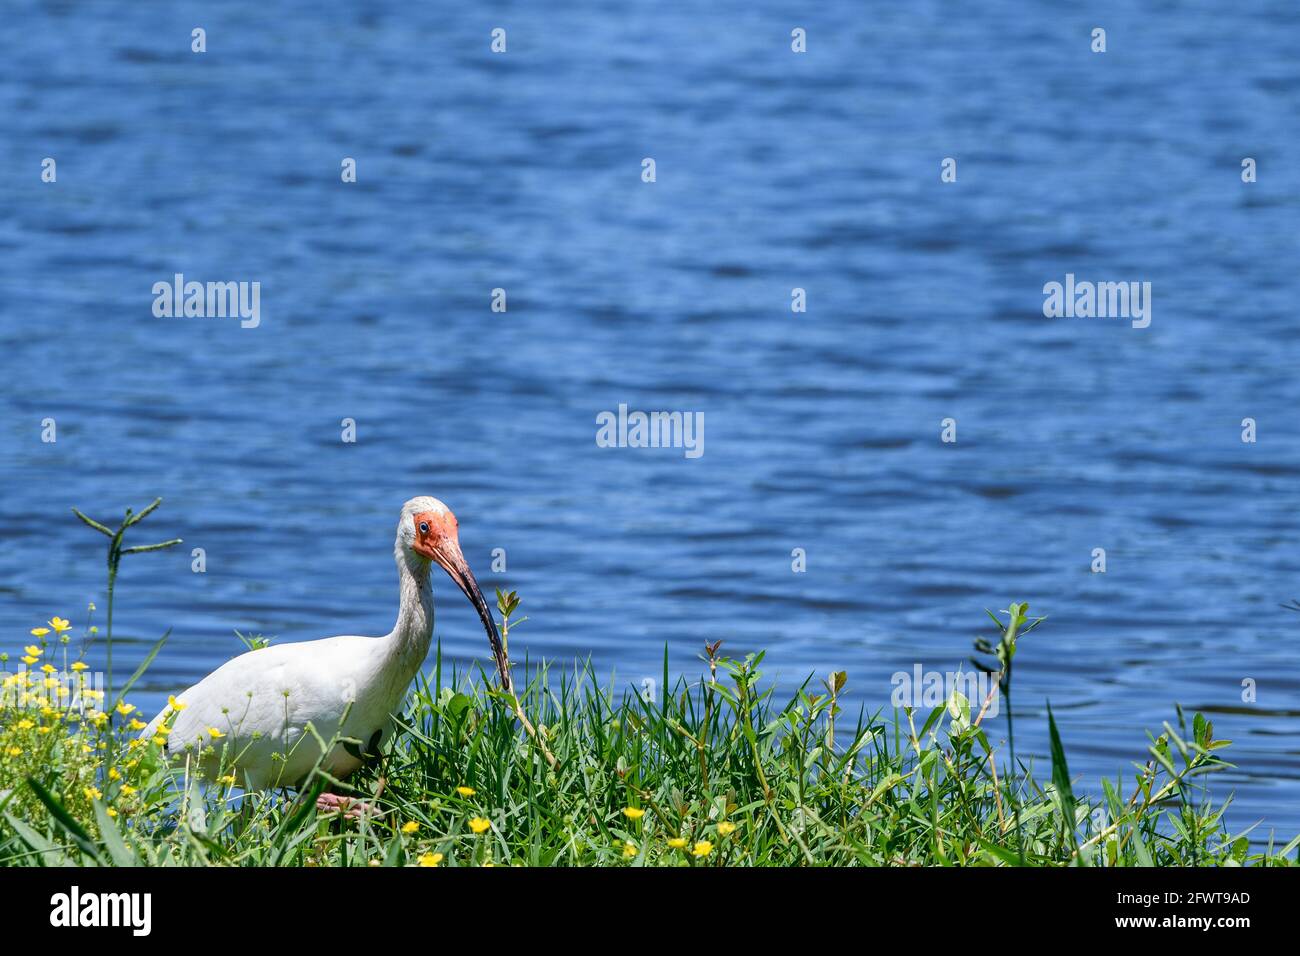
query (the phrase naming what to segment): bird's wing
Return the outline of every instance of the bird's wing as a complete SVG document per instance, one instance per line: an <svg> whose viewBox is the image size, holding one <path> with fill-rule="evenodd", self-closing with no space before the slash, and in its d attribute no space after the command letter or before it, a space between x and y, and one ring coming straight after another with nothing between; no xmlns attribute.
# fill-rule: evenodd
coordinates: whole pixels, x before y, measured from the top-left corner
<svg viewBox="0 0 1300 956"><path fill-rule="evenodd" d="M168 727L167 752L177 757L188 748L226 748L228 764L235 762L263 785L282 779L288 783L310 768L319 756L319 747L303 742L308 722L327 742L338 729L345 710L349 711L349 726L353 720L353 703L377 667L378 642L373 638L346 636L308 642L278 645L250 651L230 660L175 698L180 709L165 708L142 734L152 736L165 721Z"/></svg>

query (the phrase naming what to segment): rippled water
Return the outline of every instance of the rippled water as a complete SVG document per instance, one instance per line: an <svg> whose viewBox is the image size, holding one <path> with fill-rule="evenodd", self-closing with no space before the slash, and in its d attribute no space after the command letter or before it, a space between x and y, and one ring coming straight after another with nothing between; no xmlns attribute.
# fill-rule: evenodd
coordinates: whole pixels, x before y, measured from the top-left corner
<svg viewBox="0 0 1300 956"><path fill-rule="evenodd" d="M1293 3L1108 5L1062 13L1053 4L818 4L819 12L695 5L475 5L472 12L407 5L92 5L22 1L9 5L0 68L1 622L12 646L40 619L102 599L102 541L70 518L72 504L102 518L164 496L138 541L179 534L185 549L126 559L118 615L128 664L168 626L175 635L153 668L145 701L189 683L238 650L233 628L288 640L388 630L396 607L391 532L403 499L429 492L457 509L466 551L484 585L518 588L530 619L511 644L535 658L584 658L630 682L658 673L664 646L688 673L703 641L721 638L731 653L768 648L768 672L788 692L808 673L847 669L853 704L885 705L895 670L955 668L994 609L1020 598L1050 618L1017 657L1018 743L1042 755L1049 697L1077 774L1125 772L1176 703L1210 712L1239 769L1216 780L1236 828L1263 818L1286 840L1300 828L1300 618L1278 604L1300 593L1297 299L1298 9ZM1153 324L1042 317L1042 285L1065 276L1153 283ZM594 416L618 407L704 411L706 454L596 447ZM260 281L262 321L154 318L151 286L179 272L192 279ZM438 635L450 657L487 661L473 610L439 577ZM508 54L487 51L491 27L507 28ZM809 53L790 53L792 27L807 28ZM1089 52L1089 31L1107 28L1108 53ZM206 549L208 573L191 574L189 548ZM958 158L958 182L938 181L943 157ZM491 549L507 549L508 574L489 572ZM192 27L207 29L208 53L189 52ZM339 182L343 156L357 159L359 182ZM791 288L807 289L808 313L791 314ZM1243 156L1258 160L1259 182L1240 182ZM58 160L57 184L39 182L44 156ZM39 441L44 417L57 419L58 443ZM807 573L791 573L791 549L807 549ZM1244 417L1258 421L1258 443L1239 440ZM1089 573L1095 547L1107 549L1107 573ZM957 444L938 440L946 417L958 421ZM508 313L488 309L496 287L508 290ZM340 441L341 419L356 419L358 442ZM657 160L657 183L640 182L645 156Z"/></svg>

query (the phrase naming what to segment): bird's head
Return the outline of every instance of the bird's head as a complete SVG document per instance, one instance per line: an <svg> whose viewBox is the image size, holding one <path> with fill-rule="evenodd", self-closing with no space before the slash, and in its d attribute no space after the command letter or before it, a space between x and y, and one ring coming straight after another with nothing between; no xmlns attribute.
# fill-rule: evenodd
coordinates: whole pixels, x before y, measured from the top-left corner
<svg viewBox="0 0 1300 956"><path fill-rule="evenodd" d="M432 562L442 567L475 607L486 629L503 687L509 689L511 685L510 673L504 648L492 614L459 545L457 519L450 509L435 497L423 496L406 501L397 530L397 546L401 557L403 552L417 560Z"/></svg>

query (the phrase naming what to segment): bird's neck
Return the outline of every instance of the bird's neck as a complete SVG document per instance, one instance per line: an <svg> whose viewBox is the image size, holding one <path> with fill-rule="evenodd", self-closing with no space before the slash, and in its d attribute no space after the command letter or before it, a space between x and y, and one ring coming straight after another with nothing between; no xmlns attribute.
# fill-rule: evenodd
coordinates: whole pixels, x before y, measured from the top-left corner
<svg viewBox="0 0 1300 956"><path fill-rule="evenodd" d="M391 645L389 659L402 681L404 688L419 670L428 652L432 635L434 616L429 563L415 558L399 555L397 559L400 604L396 623L388 638Z"/></svg>

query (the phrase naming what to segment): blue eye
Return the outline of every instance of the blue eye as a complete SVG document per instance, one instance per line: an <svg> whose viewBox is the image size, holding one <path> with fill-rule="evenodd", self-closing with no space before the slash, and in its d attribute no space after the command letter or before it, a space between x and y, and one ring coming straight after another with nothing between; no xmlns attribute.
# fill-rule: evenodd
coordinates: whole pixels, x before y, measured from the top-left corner
<svg viewBox="0 0 1300 956"><path fill-rule="evenodd" d="M428 533L429 527L427 522L420 522L419 529L422 534Z"/></svg>

